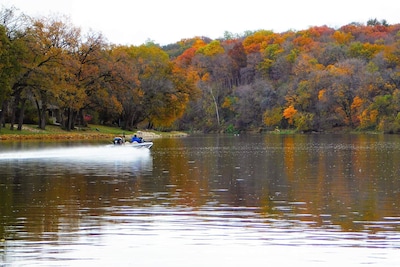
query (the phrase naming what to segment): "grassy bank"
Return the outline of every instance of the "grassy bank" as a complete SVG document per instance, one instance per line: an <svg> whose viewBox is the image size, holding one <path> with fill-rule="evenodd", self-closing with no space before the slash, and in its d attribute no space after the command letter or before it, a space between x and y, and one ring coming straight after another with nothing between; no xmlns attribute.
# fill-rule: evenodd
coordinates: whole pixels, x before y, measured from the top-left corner
<svg viewBox="0 0 400 267"><path fill-rule="evenodd" d="M22 131L10 130L10 126L6 124L6 127L0 129L0 140L38 140L42 139L53 140L83 140L87 139L98 140L110 140L115 136L120 136L124 135L128 138L135 134L139 134L145 139L152 139L165 136L181 136L186 135L183 133L160 133L152 131L125 131L115 127L109 127L101 125L90 125L84 128L80 128L70 131L65 131L58 126L48 125L45 130L40 129L35 125L24 125Z"/></svg>

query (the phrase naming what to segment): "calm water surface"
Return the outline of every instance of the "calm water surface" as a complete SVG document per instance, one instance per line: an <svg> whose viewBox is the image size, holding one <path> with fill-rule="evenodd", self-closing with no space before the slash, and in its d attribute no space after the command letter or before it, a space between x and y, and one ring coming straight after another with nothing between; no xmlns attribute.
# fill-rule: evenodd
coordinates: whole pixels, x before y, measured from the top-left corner
<svg viewBox="0 0 400 267"><path fill-rule="evenodd" d="M136 150L126 147L109 147L100 143L0 143L0 266L251 266L339 266L400 266L400 137L377 135L257 135L223 136L208 135L174 139L156 139L151 150Z"/></svg>

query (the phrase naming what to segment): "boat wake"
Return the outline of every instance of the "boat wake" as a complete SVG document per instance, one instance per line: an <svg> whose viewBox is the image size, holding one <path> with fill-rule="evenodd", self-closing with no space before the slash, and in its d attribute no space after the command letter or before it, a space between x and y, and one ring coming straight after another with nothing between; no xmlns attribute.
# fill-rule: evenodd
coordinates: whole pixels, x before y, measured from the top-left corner
<svg viewBox="0 0 400 267"><path fill-rule="evenodd" d="M93 147L90 146L86 147L55 148L31 150L25 150L2 153L0 153L0 160L26 160L35 159L60 160L66 160L71 161L75 160L80 161L128 161L135 160L139 158L146 158L150 156L150 151L147 149L136 149L131 147L119 146L95 146Z"/></svg>
<svg viewBox="0 0 400 267"><path fill-rule="evenodd" d="M103 176L124 177L130 177L152 172L152 157L149 149L137 149L126 146L87 146L85 147L64 147L29 150L23 150L10 152L0 153L0 168L10 169L10 170L30 168L35 168L43 171L43 176L62 176L66 173L73 175L77 174L88 175L92 177ZM29 176L26 172L23 176Z"/></svg>

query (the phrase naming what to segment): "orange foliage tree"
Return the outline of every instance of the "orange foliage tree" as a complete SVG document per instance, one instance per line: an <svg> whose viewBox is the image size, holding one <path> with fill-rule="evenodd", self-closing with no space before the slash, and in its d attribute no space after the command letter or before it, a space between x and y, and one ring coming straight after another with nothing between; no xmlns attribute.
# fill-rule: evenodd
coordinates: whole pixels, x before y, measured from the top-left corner
<svg viewBox="0 0 400 267"><path fill-rule="evenodd" d="M293 107L295 106L291 105L290 106L285 109L284 109L283 113L283 117L289 121L287 122L291 125L293 125L294 121L294 118L297 112L297 110Z"/></svg>

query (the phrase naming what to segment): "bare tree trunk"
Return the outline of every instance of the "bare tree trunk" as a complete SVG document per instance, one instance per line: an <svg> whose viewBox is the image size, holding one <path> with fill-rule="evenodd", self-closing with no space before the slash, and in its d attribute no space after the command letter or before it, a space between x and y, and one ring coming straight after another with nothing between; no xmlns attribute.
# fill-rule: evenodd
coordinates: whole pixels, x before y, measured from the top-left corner
<svg viewBox="0 0 400 267"><path fill-rule="evenodd" d="M2 108L0 110L0 132L2 127L3 126L4 120L4 113L3 109L4 105L4 101L2 104Z"/></svg>
<svg viewBox="0 0 400 267"><path fill-rule="evenodd" d="M42 104L42 107L39 112L39 129L45 130L46 128L46 116L47 106L46 104Z"/></svg>
<svg viewBox="0 0 400 267"><path fill-rule="evenodd" d="M220 118L218 109L218 105L215 97L213 93L211 87L210 89L210 93L212 97L216 112L216 114L218 126L220 126Z"/></svg>
<svg viewBox="0 0 400 267"><path fill-rule="evenodd" d="M77 119L78 115L78 112L77 112L72 109L71 110L71 118L70 127L71 131L73 129L75 129Z"/></svg>
<svg viewBox="0 0 400 267"><path fill-rule="evenodd" d="M13 104L11 108L12 109L11 113L10 124L10 130L14 130L14 126L15 122L17 109L19 100L19 95L15 96L14 97Z"/></svg>
<svg viewBox="0 0 400 267"><path fill-rule="evenodd" d="M22 129L24 116L26 100L28 100L24 98L24 99L21 100L21 104L20 111L19 115L18 124L17 130L21 131Z"/></svg>
<svg viewBox="0 0 400 267"><path fill-rule="evenodd" d="M72 112L71 108L68 108L67 111L67 125L66 130L70 131L72 128L72 120L73 120L72 116Z"/></svg>
<svg viewBox="0 0 400 267"><path fill-rule="evenodd" d="M83 127L87 127L88 124L86 120L85 121L85 116L84 111L85 110L81 109L79 110L78 119L79 122L77 123L79 124Z"/></svg>
<svg viewBox="0 0 400 267"><path fill-rule="evenodd" d="M7 101L5 101L7 100L3 101L1 106L0 109L0 131L3 125L4 128L5 126L5 117L4 115L6 111L7 105Z"/></svg>

